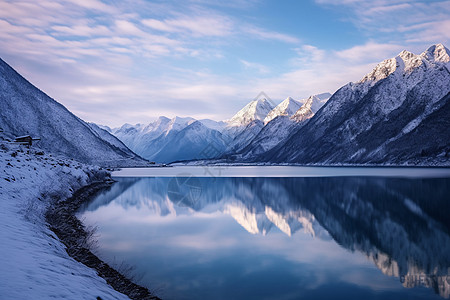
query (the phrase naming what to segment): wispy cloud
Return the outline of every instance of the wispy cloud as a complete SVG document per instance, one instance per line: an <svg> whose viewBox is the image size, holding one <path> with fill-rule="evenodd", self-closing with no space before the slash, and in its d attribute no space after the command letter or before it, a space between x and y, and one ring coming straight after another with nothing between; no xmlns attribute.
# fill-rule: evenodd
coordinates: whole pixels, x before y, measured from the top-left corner
<svg viewBox="0 0 450 300"><path fill-rule="evenodd" d="M421 43L421 45L437 42L449 43L450 39L449 27L450 1L446 0L431 1L415 0L411 1L397 0L375 0L371 1L351 0L316 0L317 3L335 9L341 7L351 11L350 17L346 20L353 23L371 38L377 37L380 41L384 37L378 33L390 33L385 35L383 42L405 41L409 43Z"/></svg>
<svg viewBox="0 0 450 300"><path fill-rule="evenodd" d="M254 36L261 39L274 40L275 40L286 43L300 43L299 39L290 35L272 31L270 31L260 28L253 26L249 26L249 27L242 29L246 32L252 36Z"/></svg>
<svg viewBox="0 0 450 300"><path fill-rule="evenodd" d="M173 33L178 32L187 32L196 36L224 36L231 35L234 25L231 20L222 16L201 16L193 17L181 16L183 17L162 20L152 19L146 19L142 20L142 23L150 28L160 31Z"/></svg>
<svg viewBox="0 0 450 300"><path fill-rule="evenodd" d="M391 56L395 53L398 53L404 50L404 46L395 44L383 44L370 41L363 45L358 45L350 48L334 52L338 59L352 63L369 62L375 62L383 60Z"/></svg>
<svg viewBox="0 0 450 300"><path fill-rule="evenodd" d="M431 43L440 42L448 44L450 40L449 1L405 1L315 0L322 7L330 7L333 12L344 6L348 18L364 35L363 42L346 46L339 50L326 48L319 42L277 29L284 26L272 26L275 22L262 22L255 13L261 5L260 0L205 1L193 0L183 2L134 0L129 1L73 0L1 0L0 7L0 56L32 82L86 120L113 125L147 121L160 115L187 115L225 119L263 90L272 98L280 100L288 96L298 98L325 91L333 91L349 81L357 80L382 59L393 56L404 49L422 50Z"/></svg>
<svg viewBox="0 0 450 300"><path fill-rule="evenodd" d="M251 62L244 60L240 60L240 61L245 68L251 70L255 70L259 73L262 74L266 74L270 72L269 68L266 66L262 64Z"/></svg>

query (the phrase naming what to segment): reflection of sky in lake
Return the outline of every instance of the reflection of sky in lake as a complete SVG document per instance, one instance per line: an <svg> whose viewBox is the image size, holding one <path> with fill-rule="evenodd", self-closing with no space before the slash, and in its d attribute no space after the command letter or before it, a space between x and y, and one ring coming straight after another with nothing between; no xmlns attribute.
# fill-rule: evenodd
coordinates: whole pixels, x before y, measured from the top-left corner
<svg viewBox="0 0 450 300"><path fill-rule="evenodd" d="M200 178L201 195L187 206L176 206L170 195L170 178L121 179L108 191L98 196L86 209L82 216L87 224L97 224L99 228L99 256L110 262L123 262L136 267L136 273L143 275L140 281L165 299L379 299L420 299L441 298L430 289L422 287L404 288L398 276L409 274L404 269L411 270L411 265L403 262L389 246L391 242L376 245L371 238L363 239L364 231L341 232L350 219L344 217L352 214L348 207L343 208L344 216L336 217L335 213L327 213L327 209L338 210L325 199L329 197L346 197L358 205L349 206L367 209L367 218L380 218L373 205L375 200L362 197L361 191L368 187L384 188L389 194L402 193L403 188L394 191L383 185L389 185L381 179L362 180L349 178L342 181L291 179ZM435 194L430 196L436 198L448 189L448 180L441 179ZM372 222L375 226L393 221L399 207L393 206L389 214L393 219ZM411 242L407 249L419 248L414 253L428 250L427 246ZM448 248L448 234L444 234L445 240L437 242L444 248ZM324 228L316 217L323 214L327 216ZM405 222L414 225L409 219L411 215L400 213ZM413 198L409 200L421 210L421 201ZM437 261L444 270L448 256ZM428 191L434 185L429 180L422 185ZM399 261L386 266L383 255L390 260ZM419 184L405 179L399 185ZM342 185L352 186L343 190L349 193L342 195ZM358 219L352 218L354 227L360 225ZM402 195L399 199L403 208L406 204ZM405 225L397 221L395 228ZM431 219L428 225L437 223ZM310 187L311 191L305 191L305 187Z"/></svg>

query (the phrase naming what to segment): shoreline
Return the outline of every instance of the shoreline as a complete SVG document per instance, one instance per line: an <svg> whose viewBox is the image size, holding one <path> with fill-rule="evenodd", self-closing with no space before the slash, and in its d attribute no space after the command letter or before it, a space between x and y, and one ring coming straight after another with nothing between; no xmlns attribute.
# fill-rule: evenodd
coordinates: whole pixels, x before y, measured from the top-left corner
<svg viewBox="0 0 450 300"><path fill-rule="evenodd" d="M92 269L94 269L101 278L105 279L108 284L115 290L127 296L131 299L147 300L154 299L161 299L156 296L152 295L150 291L146 288L134 283L133 282L101 260L89 250L90 234L85 230L85 226L82 223L76 216L77 212L82 205L91 199L91 197L101 190L111 186L111 181L96 181L82 187L73 193L71 197L52 203L45 214L45 218L48 223L49 229L54 232L60 240L66 247L66 251L70 257Z"/></svg>

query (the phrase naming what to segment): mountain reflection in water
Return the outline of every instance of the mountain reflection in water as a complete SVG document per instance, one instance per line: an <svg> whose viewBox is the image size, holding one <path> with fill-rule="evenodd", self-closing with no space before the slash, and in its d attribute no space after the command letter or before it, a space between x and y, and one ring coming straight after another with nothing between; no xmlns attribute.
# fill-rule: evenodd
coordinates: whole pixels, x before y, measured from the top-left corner
<svg viewBox="0 0 450 300"><path fill-rule="evenodd" d="M449 270L450 264L450 220L448 216L450 209L450 179L414 179L359 177L299 178L206 178L185 177L181 178L120 178L110 189L99 194L84 210L85 223L98 223L100 235L111 236L116 233L102 228L107 212L106 208L113 206L121 212L113 217L115 222L121 223L116 216L132 214L134 221L148 219L154 216L168 220L198 215L212 224L216 216L223 215L230 216L250 234L269 238L274 230L290 237L300 231L306 232L314 240L326 241L327 245L334 241L353 255L362 254L386 275L396 277L405 288L425 286L444 298L449 298L450 284ZM387 294L394 298L415 295L411 289L403 289L411 295ZM149 241L161 238L161 232L145 236ZM108 253L108 246L103 247L101 237L99 254ZM298 290L289 294L286 298L295 298L303 292ZM179 294L168 293L168 298L179 298ZM197 298L189 295L189 288L185 288L186 298ZM207 290L208 281L198 283ZM426 291L425 298L433 296L432 292ZM332 292L318 298L333 297ZM200 239L195 247L203 247ZM247 237L240 240L245 245ZM371 279L359 278L357 282ZM239 296L229 294L233 299ZM152 221L145 225L151 227ZM190 243L197 243L194 238ZM385 298L384 294L376 294Z"/></svg>

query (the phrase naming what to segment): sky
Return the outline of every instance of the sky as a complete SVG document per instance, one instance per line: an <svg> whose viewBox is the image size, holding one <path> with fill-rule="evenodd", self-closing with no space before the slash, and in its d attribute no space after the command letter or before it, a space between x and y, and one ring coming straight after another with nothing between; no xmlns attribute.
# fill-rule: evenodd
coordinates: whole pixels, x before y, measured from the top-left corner
<svg viewBox="0 0 450 300"><path fill-rule="evenodd" d="M238 0L221 1L217 0L154 1L142 0L111 1L93 0L0 0L0 57L31 82L84 120L114 127L127 123L148 123L163 115L169 117L179 116L220 120L227 119L263 91L276 104L289 96L299 100L314 94L326 92L332 93L345 84L359 80L382 60L393 57L404 49L419 54L433 44L442 43L450 48L450 1L356 0L304 0L300 1Z"/></svg>

